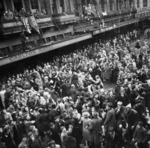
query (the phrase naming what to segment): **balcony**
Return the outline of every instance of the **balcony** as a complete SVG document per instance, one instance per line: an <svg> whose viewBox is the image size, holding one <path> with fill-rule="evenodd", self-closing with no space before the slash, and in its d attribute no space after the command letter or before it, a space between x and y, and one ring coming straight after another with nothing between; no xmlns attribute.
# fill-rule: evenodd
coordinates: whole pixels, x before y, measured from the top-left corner
<svg viewBox="0 0 150 148"><path fill-rule="evenodd" d="M73 14L68 14L64 13L66 14L61 14L53 15L53 19L56 23L61 24L67 24L75 22L80 20L80 17L76 16L73 12Z"/></svg>
<svg viewBox="0 0 150 148"><path fill-rule="evenodd" d="M24 27L19 17L18 19L13 18L12 20L4 20L2 21L3 33L5 35L16 33L18 33L24 30ZM45 28L49 27L54 26L52 22L52 21L51 17L46 15L47 16L43 16L36 18L36 20L40 28Z"/></svg>
<svg viewBox="0 0 150 148"><path fill-rule="evenodd" d="M137 18L141 20L146 19L144 18L149 18L150 14L150 9L142 8L144 9L139 10L136 15Z"/></svg>
<svg viewBox="0 0 150 148"><path fill-rule="evenodd" d="M51 42L44 44L43 45L31 48L30 51L21 51L21 47L17 52L12 49L11 51L8 47L4 49L1 49L0 52L0 66L1 66L12 63L18 61L28 58L38 55L54 50L70 45L76 43L87 40L87 39L91 39L92 37L92 35L90 34L84 34L86 35L77 36L73 36L72 38L72 36L68 39L69 38L65 39L64 39L60 41L53 42L53 43ZM5 56L2 54L5 53ZM12 51L13 53L13 54L11 53Z"/></svg>

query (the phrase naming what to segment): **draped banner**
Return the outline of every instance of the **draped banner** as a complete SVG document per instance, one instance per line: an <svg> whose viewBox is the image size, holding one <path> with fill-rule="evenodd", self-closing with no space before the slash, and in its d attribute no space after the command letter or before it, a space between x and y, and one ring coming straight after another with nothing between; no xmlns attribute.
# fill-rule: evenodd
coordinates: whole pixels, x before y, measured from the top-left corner
<svg viewBox="0 0 150 148"><path fill-rule="evenodd" d="M21 20L24 26L26 31L31 34L30 25L29 27L28 17L21 17Z"/></svg>
<svg viewBox="0 0 150 148"><path fill-rule="evenodd" d="M39 27L34 16L30 16L28 17L21 17L21 20L24 26L26 31L29 33L31 33L31 29L30 31L31 28L35 30L38 34L40 34Z"/></svg>
<svg viewBox="0 0 150 148"><path fill-rule="evenodd" d="M39 27L34 16L30 16L29 18L28 16L28 21L31 28L35 30L38 34L40 34Z"/></svg>

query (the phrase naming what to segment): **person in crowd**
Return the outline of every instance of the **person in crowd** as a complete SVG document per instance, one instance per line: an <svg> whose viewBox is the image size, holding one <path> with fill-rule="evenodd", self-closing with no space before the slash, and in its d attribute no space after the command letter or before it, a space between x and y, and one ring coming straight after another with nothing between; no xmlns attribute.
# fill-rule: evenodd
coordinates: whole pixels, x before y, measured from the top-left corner
<svg viewBox="0 0 150 148"><path fill-rule="evenodd" d="M67 134L67 136L65 140L65 148L76 148L76 142L75 138L71 136L71 131L68 131Z"/></svg>
<svg viewBox="0 0 150 148"><path fill-rule="evenodd" d="M31 132L27 135L29 135L29 145L28 143L29 147L30 148L41 148L41 143L39 139L36 138L38 137L35 137L34 133Z"/></svg>
<svg viewBox="0 0 150 148"><path fill-rule="evenodd" d="M85 112L83 109L82 113L83 111L82 115L83 129L82 127L83 134L82 132L83 136L82 134L83 138L84 141L86 146L90 146L92 141L91 132L91 127L92 129L91 124L92 123L89 112L85 110Z"/></svg>
<svg viewBox="0 0 150 148"><path fill-rule="evenodd" d="M102 135L102 128L103 122L101 118L99 116L98 112L94 111L93 113L92 126L92 132L91 130L92 134L91 132L92 136L92 144L94 148L96 148L100 147L100 139Z"/></svg>
<svg viewBox="0 0 150 148"><path fill-rule="evenodd" d="M28 148L28 141L27 137L23 137L21 142L18 147L19 148Z"/></svg>
<svg viewBox="0 0 150 148"><path fill-rule="evenodd" d="M108 131L107 140L106 148L118 148L119 146L120 137L119 136L115 131L113 127L109 127Z"/></svg>
<svg viewBox="0 0 150 148"><path fill-rule="evenodd" d="M22 44L22 50L25 51L29 49L31 49L31 47L28 42L29 40L30 39L26 36L25 35L24 30L20 35L20 40Z"/></svg>
<svg viewBox="0 0 150 148"><path fill-rule="evenodd" d="M144 127L143 123L140 121L139 121L134 132L132 142L135 144L136 148L140 148L144 146L146 137L147 135L146 129Z"/></svg>
<svg viewBox="0 0 150 148"><path fill-rule="evenodd" d="M48 143L48 147L46 148L61 148L60 145L56 144L54 140L52 140Z"/></svg>
<svg viewBox="0 0 150 148"><path fill-rule="evenodd" d="M106 114L106 118L104 122L106 135L108 133L108 129L111 127L113 127L115 129L116 128L116 124L115 111L113 108L111 103L107 103L106 106L107 113Z"/></svg>

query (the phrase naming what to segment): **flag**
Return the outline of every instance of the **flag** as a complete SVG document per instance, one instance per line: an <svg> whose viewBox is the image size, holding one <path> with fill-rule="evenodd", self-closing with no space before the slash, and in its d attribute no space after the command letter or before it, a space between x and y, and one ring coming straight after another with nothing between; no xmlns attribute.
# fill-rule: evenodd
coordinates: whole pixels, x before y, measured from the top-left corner
<svg viewBox="0 0 150 148"><path fill-rule="evenodd" d="M30 34L31 34L30 26L29 25L28 18L26 17L21 17L21 20L24 26L26 31Z"/></svg>
<svg viewBox="0 0 150 148"><path fill-rule="evenodd" d="M31 28L35 30L38 34L40 34L39 27L34 16L32 15L33 16L29 16L28 19L29 24Z"/></svg>

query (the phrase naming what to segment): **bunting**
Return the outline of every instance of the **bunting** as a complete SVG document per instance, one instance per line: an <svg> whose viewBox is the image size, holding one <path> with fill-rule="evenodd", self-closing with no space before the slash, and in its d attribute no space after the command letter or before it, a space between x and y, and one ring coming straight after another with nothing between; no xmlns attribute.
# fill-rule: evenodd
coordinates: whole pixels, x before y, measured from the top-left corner
<svg viewBox="0 0 150 148"><path fill-rule="evenodd" d="M39 35L40 33L39 27L34 16L32 15L28 17L21 17L21 20L25 28L26 32L29 32L27 33L31 34L31 29L35 30Z"/></svg>
<svg viewBox="0 0 150 148"><path fill-rule="evenodd" d="M33 15L29 17L28 16L28 21L31 28L35 30L38 34L40 34L39 27L34 16Z"/></svg>
<svg viewBox="0 0 150 148"><path fill-rule="evenodd" d="M25 31L29 33L30 34L31 34L30 25L29 27L28 17L23 17L22 15L21 20L25 28Z"/></svg>

